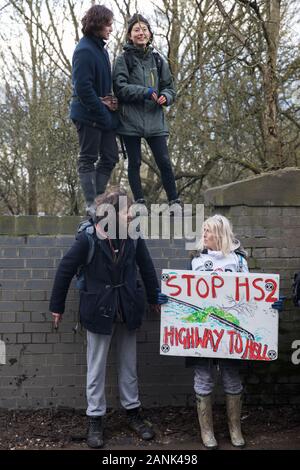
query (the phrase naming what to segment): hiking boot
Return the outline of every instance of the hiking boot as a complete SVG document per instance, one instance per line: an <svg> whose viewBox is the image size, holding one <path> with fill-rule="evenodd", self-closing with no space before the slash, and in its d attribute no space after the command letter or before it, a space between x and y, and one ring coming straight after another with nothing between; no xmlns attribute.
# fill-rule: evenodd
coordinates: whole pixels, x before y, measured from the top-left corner
<svg viewBox="0 0 300 470"><path fill-rule="evenodd" d="M93 223L95 221L96 215L96 207L95 203L89 204L91 205L86 206L86 216L92 219Z"/></svg>
<svg viewBox="0 0 300 470"><path fill-rule="evenodd" d="M103 420L102 416L98 416L96 417L90 417L89 420L89 425L87 437L87 445L92 448L101 448L103 445Z"/></svg>
<svg viewBox="0 0 300 470"><path fill-rule="evenodd" d="M150 424L150 423L143 419L140 413L140 408L136 408L131 410L127 410L127 415L129 428L136 433L139 437L140 438L144 440L151 440L155 435L155 433Z"/></svg>
<svg viewBox="0 0 300 470"><path fill-rule="evenodd" d="M96 195L96 176L95 171L91 171L87 172L79 172L79 177L86 204L88 207L94 204L94 202Z"/></svg>

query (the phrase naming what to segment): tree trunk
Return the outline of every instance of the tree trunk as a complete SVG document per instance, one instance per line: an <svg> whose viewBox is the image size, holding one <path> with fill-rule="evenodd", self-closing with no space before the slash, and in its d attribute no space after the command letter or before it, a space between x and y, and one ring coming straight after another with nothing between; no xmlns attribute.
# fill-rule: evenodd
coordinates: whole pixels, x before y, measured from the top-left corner
<svg viewBox="0 0 300 470"><path fill-rule="evenodd" d="M267 60L266 64L262 64L262 69L264 97L262 123L265 152L265 160L272 163L277 167L283 167L282 142L278 114L278 90L277 67L277 58L279 43L280 17L280 6L281 0L270 0L267 4L266 9L265 34L267 45Z"/></svg>

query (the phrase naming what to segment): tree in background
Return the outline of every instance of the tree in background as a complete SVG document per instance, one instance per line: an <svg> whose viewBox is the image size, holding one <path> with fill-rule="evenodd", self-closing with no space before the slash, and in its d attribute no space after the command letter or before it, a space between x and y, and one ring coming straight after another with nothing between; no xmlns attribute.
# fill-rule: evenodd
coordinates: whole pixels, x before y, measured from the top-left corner
<svg viewBox="0 0 300 470"><path fill-rule="evenodd" d="M299 42L290 26L295 20L297 0L156 0L151 3L151 14L142 2L133 0L112 0L106 4L115 12L114 40L109 43L112 60L121 52L128 18L137 10L150 19L155 33L154 45L169 62L178 91L176 103L167 111L170 130L169 146L180 196L184 202L199 202L204 189L271 170L299 164L300 127L299 114ZM10 28L11 33L0 32L1 39L0 162L0 205L2 212L12 214L35 214L42 211L48 214L81 214L82 200L77 178L76 163L78 151L77 136L68 118L68 109L71 96L71 54L81 34L79 20L91 2L70 0L9 0L0 14ZM158 171L145 147L143 157L143 185L148 200L164 197ZM112 178L112 183L127 185L126 162L121 158Z"/></svg>

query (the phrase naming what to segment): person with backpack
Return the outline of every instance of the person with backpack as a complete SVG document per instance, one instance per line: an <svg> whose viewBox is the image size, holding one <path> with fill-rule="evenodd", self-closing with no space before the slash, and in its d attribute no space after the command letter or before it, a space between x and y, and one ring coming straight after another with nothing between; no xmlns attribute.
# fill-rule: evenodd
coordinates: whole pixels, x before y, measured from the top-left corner
<svg viewBox="0 0 300 470"><path fill-rule="evenodd" d="M134 14L128 22L127 41L124 47L124 51L116 60L113 72L113 90L119 101L119 124L117 131L124 141L128 157L128 180L136 203L145 204L144 194L140 176L140 168L142 159L141 148L141 141L143 137L148 143L160 172L163 186L170 205L180 203L168 150L167 142L168 130L163 107L172 105L175 99L175 91L172 76L167 63L152 47L153 34L149 22L141 14Z"/></svg>
<svg viewBox="0 0 300 470"><path fill-rule="evenodd" d="M80 270L80 304L79 309L81 325L87 330L87 381L86 392L88 405L86 413L89 418L87 441L88 447L97 448L103 447L103 418L106 412L105 381L107 355L113 334L117 337L118 375L119 394L122 407L126 409L129 428L137 433L141 439L148 440L154 438L154 431L143 419L140 410L141 403L139 397L136 357L136 331L141 325L145 307L145 297L143 288L136 275L138 267L146 290L148 302L155 312L160 312L159 305L165 301L165 296L159 290L156 272L145 242L143 238L133 239L128 237L128 226L130 219L127 209L120 206L120 198L127 195L125 191L119 190L105 193L97 199L95 226L93 231L90 224L85 225L89 230L81 230L74 243L61 260L56 273L50 301L50 308L56 328L61 320L64 312L67 293L72 279L76 273ZM111 235L110 227L115 221L115 234ZM106 217L108 221L108 229L103 225ZM121 238L121 234L125 234L126 238Z"/></svg>
<svg viewBox="0 0 300 470"><path fill-rule="evenodd" d="M239 372L240 361L231 359L220 359L188 357L186 361L187 366L194 366L194 389L196 396L198 418L200 426L202 442L206 448L213 449L217 447L217 442L214 435L213 424L211 395L214 387L214 366L216 362L221 375L226 397L226 406L229 430L232 446L243 447L245 442L241 429L241 402L243 387ZM240 243L234 236L231 225L228 219L221 215L215 215L205 220L203 224L203 230L198 251L192 253L191 267L192 271L231 272L248 272L246 257L247 253L243 250ZM271 306L281 311L283 301L281 297Z"/></svg>
<svg viewBox="0 0 300 470"><path fill-rule="evenodd" d="M102 5L94 5L89 9L81 20L83 36L78 43L75 49L72 60L72 80L73 92L70 110L70 117L77 128L80 149L78 161L78 171L81 185L86 203L86 214L93 217L95 210L95 200L96 196L104 193L112 172L118 160L118 149L115 131L117 124L117 100L112 97L112 81L110 60L105 45L112 31L113 14L111 10Z"/></svg>

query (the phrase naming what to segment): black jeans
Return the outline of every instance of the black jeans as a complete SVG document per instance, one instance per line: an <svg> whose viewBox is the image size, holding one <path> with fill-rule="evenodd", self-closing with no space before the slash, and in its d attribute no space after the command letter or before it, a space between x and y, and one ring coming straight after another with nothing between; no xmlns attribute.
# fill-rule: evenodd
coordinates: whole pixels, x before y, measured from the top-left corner
<svg viewBox="0 0 300 470"><path fill-rule="evenodd" d="M116 136L114 131L104 131L96 127L92 127L76 121L74 123L76 127L79 139L80 151L78 161L78 169L79 173L87 173L95 170L100 173L109 176L118 161L118 148L116 140Z"/></svg>
<svg viewBox="0 0 300 470"><path fill-rule="evenodd" d="M176 199L178 196L176 188L175 180L169 156L166 136L153 136L155 137L145 138L153 154L156 163L160 171L163 186L165 190L169 201ZM143 198L143 193L140 176L141 157L142 159L141 150L141 137L124 135L123 137L128 157L128 179L135 200Z"/></svg>

